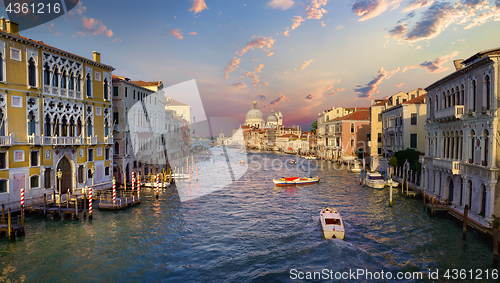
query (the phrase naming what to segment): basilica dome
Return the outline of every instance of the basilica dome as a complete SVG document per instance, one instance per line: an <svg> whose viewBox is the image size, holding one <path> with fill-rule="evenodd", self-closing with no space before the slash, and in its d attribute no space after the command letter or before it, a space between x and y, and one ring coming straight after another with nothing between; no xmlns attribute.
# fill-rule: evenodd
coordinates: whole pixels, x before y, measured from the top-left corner
<svg viewBox="0 0 500 283"><path fill-rule="evenodd" d="M247 114L246 117L245 124L251 126L256 126L261 127L263 126L265 122L264 121L262 112L258 109L256 100L255 102L254 100L252 108Z"/></svg>

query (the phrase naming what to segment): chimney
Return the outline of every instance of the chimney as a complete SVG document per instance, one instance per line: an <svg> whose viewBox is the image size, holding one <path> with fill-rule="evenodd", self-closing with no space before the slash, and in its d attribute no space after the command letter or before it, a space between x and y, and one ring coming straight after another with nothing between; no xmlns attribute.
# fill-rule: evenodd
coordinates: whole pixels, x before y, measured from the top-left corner
<svg viewBox="0 0 500 283"><path fill-rule="evenodd" d="M98 63L100 63L100 53L96 51L93 51L93 60Z"/></svg>
<svg viewBox="0 0 500 283"><path fill-rule="evenodd" d="M453 61L456 71L460 70L463 67L461 63L465 60L462 59L458 59Z"/></svg>
<svg viewBox="0 0 500 283"><path fill-rule="evenodd" d="M371 99L371 105L374 105L374 101L375 100Z"/></svg>
<svg viewBox="0 0 500 283"><path fill-rule="evenodd" d="M19 35L19 24L15 22L8 20L5 21L6 25L6 31L11 34L15 35Z"/></svg>
<svg viewBox="0 0 500 283"><path fill-rule="evenodd" d="M4 17L2 16L0 19L0 30L5 30L5 21L6 21Z"/></svg>

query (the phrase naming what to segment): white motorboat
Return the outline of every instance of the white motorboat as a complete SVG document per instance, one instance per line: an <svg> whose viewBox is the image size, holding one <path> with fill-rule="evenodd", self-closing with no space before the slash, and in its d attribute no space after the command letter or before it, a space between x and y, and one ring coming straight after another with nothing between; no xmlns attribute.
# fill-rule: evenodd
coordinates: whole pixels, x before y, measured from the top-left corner
<svg viewBox="0 0 500 283"><path fill-rule="evenodd" d="M290 162L290 164L296 164L297 163L293 158Z"/></svg>
<svg viewBox="0 0 500 283"><path fill-rule="evenodd" d="M375 173L367 173L365 178L365 182L366 186L376 189L380 190L384 188L386 184L386 182L379 173L373 172Z"/></svg>
<svg viewBox="0 0 500 283"><path fill-rule="evenodd" d="M144 183L144 186L147 187L156 188L156 182L150 183L152 182L148 182ZM170 183L166 182L161 183L160 181L159 186L160 187L162 187L163 184L163 188L167 188L170 187Z"/></svg>
<svg viewBox="0 0 500 283"><path fill-rule="evenodd" d="M344 238L345 230L344 225L342 219L340 215L335 208L323 208L320 213L320 219L324 234L324 238L333 238L342 239Z"/></svg>
<svg viewBox="0 0 500 283"><path fill-rule="evenodd" d="M393 188L398 187L399 185L399 183L393 180L391 183ZM386 181L386 186L389 186L390 184L390 182L388 181Z"/></svg>
<svg viewBox="0 0 500 283"><path fill-rule="evenodd" d="M354 173L360 173L362 168L361 169L361 165L357 160L351 165L350 166L349 171L353 172Z"/></svg>
<svg viewBox="0 0 500 283"><path fill-rule="evenodd" d="M187 179L189 178L189 174L175 173L177 174L172 174L172 178L176 180L183 179Z"/></svg>

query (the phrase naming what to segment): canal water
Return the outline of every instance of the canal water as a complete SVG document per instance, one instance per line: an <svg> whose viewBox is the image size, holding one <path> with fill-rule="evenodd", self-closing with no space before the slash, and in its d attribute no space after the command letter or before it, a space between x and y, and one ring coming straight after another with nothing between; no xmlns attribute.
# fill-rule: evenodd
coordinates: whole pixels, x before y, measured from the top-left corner
<svg viewBox="0 0 500 283"><path fill-rule="evenodd" d="M491 240L470 231L466 241L462 241L461 224L444 217L431 216L423 212L421 201L402 198L398 190L394 190L394 207L388 207L389 189L379 191L359 186L357 176L344 170L335 170L324 163L315 169L316 161L302 161L298 165L285 165L293 156L280 154L254 152L249 154L245 165L238 165L247 170L241 177L222 189L181 200L176 188L171 188L161 193L159 200L155 200L153 192L146 189L141 190L142 204L128 210L113 212L95 211L94 219L60 220L31 216L26 221L26 236L12 240L0 238L0 280L39 282L52 281L108 281L223 282L290 282L293 270L307 272L320 272L325 269L338 273L361 269L371 272L423 272L425 281L453 281L442 276L447 269L493 269ZM320 209L327 206L336 207L343 217L346 229L345 240L324 239L318 217ZM318 184L296 187L275 187L271 179L291 175L319 175L322 181ZM439 280L428 280L429 269L439 272ZM199 192L204 190L193 180L190 186ZM227 161L219 152L215 163ZM361 277L350 281L373 281ZM416 280L397 280L411 282Z"/></svg>

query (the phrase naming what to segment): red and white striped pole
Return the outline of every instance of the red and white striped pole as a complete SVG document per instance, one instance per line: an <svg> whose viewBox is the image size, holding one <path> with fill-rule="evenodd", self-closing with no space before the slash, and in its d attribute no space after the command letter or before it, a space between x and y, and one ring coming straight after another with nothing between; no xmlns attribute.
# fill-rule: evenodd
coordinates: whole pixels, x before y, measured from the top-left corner
<svg viewBox="0 0 500 283"><path fill-rule="evenodd" d="M139 202L140 200L140 175L138 172L137 185L137 195Z"/></svg>
<svg viewBox="0 0 500 283"><path fill-rule="evenodd" d="M114 177L113 178L113 205L117 204L116 203L116 181Z"/></svg>
<svg viewBox="0 0 500 283"><path fill-rule="evenodd" d="M159 174L157 174L156 177L156 199L158 199L159 195Z"/></svg>
<svg viewBox="0 0 500 283"><path fill-rule="evenodd" d="M135 173L133 170L132 175L132 193L134 193L135 188L135 184L136 180L135 177Z"/></svg>
<svg viewBox="0 0 500 283"><path fill-rule="evenodd" d="M94 188L90 187L89 190L89 219L92 219L93 215L92 213L93 209L92 204L93 206L92 195L92 189Z"/></svg>
<svg viewBox="0 0 500 283"><path fill-rule="evenodd" d="M25 195L25 189L23 188L21 188L21 193L20 191L21 196L21 200L20 198L21 203L21 207L23 214L23 216L25 211L24 211Z"/></svg>

